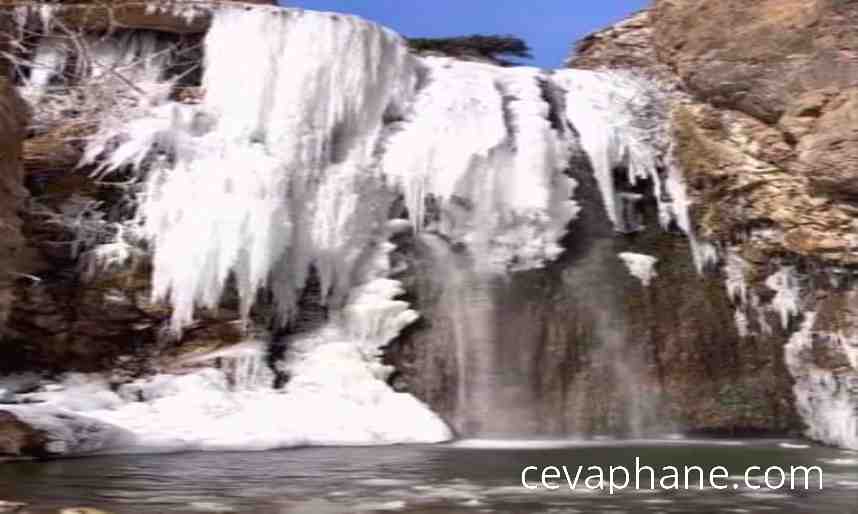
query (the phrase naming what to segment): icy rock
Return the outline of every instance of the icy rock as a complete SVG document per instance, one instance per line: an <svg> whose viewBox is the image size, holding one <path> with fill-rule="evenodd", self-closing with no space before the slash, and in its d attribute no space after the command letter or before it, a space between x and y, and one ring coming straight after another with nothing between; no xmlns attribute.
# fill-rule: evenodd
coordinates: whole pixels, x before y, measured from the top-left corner
<svg viewBox="0 0 858 514"><path fill-rule="evenodd" d="M0 514L14 514L23 512L27 505L26 503L4 501L0 499Z"/></svg>
<svg viewBox="0 0 858 514"><path fill-rule="evenodd" d="M37 406L8 406L1 410L4 432L2 451L12 455L38 458L83 455L106 452L126 447L133 441L133 435L119 427L65 410L49 406L35 405Z"/></svg>
<svg viewBox="0 0 858 514"><path fill-rule="evenodd" d="M807 426L806 434L809 438L842 447L858 450L858 377L855 373L845 374L821 368L814 363L813 348L814 329L816 322L816 313L806 313L801 328L792 335L785 349L785 357L786 363L795 381L794 390L796 398L796 406Z"/></svg>

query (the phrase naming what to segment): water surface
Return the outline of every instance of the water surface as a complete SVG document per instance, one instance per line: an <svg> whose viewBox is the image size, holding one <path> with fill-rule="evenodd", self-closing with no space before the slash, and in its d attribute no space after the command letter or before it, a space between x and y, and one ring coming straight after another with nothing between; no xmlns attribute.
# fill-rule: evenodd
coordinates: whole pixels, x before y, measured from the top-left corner
<svg viewBox="0 0 858 514"><path fill-rule="evenodd" d="M271 514L324 514L394 512L436 514L483 513L608 514L709 513L858 514L858 453L785 441L615 441L605 440L586 442L552 442L468 441L449 445L348 448L314 448L258 453L194 453L190 454L105 456L48 462L7 463L0 466L0 499L32 503L34 514L51 513L62 507L93 506L119 514L151 514L225 512ZM521 470L527 466L633 466L635 457L654 468L669 465L726 466L737 479L747 466L822 466L824 473L824 491L753 491L743 487L722 491L669 492L656 490L628 490L613 496L604 493L568 489L529 491L520 486Z"/></svg>

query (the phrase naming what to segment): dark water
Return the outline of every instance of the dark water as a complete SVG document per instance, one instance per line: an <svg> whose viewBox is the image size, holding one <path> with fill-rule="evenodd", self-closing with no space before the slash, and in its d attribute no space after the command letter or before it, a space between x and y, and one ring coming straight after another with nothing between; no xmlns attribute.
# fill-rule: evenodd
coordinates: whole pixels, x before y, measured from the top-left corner
<svg viewBox="0 0 858 514"><path fill-rule="evenodd" d="M30 502L34 513L56 512L61 507L90 506L120 514L150 514L221 512L273 514L314 514L392 512L417 513L615 513L723 513L858 514L858 453L819 447L785 448L782 441L675 441L671 442L601 442L562 447L475 448L452 445L363 448L313 448L261 453L203 453L147 456L141 455L109 456L41 463L8 463L0 465L0 500ZM725 466L738 478L748 466L820 466L823 470L823 490L803 491L753 491L743 486L722 491L667 492L658 490L628 490L611 496L606 492L570 491L567 485L553 491L526 491L521 485L521 470L527 466L587 466L633 466L635 457L651 467L692 465L704 467ZM538 482L537 473L531 473L531 482Z"/></svg>

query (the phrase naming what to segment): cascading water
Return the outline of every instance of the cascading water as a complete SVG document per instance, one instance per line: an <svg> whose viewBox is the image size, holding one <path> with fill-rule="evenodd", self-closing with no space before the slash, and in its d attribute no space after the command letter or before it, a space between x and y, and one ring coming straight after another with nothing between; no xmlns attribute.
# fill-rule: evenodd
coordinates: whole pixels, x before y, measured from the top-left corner
<svg viewBox="0 0 858 514"><path fill-rule="evenodd" d="M474 269L473 258L466 254L452 250L449 242L434 234L424 234L420 240L427 247L434 272L444 279L440 285L442 289L437 312L450 320L452 337L456 355L456 385L455 412L451 422L458 434L483 435L488 431L499 432L504 419L511 419L510 412L500 407L497 396L497 383L493 378L499 370L495 361L495 353L497 342L494 301L491 289L494 276Z"/></svg>
<svg viewBox="0 0 858 514"><path fill-rule="evenodd" d="M290 379L283 390L272 389L273 375L259 366L267 349L263 346L245 346L204 357L229 361L229 365L178 376L163 375L124 387L116 394L95 378L86 391L98 390L99 403L71 406L68 397L81 392L79 376L64 392L43 394L40 399L122 427L135 435L138 450L259 449L302 444L354 444L441 441L452 435L442 421L412 396L394 392L385 382L393 369L380 363L381 349L419 316L398 298L404 289L390 274L391 235L406 228L420 232L443 281L445 305L454 320L458 358L456 429L465 434L525 435L535 429L523 421L535 399L523 379L504 372L496 335L493 284L511 272L542 267L563 253L559 242L579 209L571 197L576 183L566 175L577 136L592 162L611 221L622 231L612 174L620 165L629 171L628 181L652 179L662 204L662 222L687 219L675 173L663 183L649 129L627 126L642 85L615 75L573 71L550 73L531 68L505 68L438 57L416 58L398 35L355 17L298 10L220 8L206 37L202 97L197 104L170 99L169 56L156 42L146 45L136 36L98 41L111 70L133 69L142 77L126 110L109 114L89 143L83 164L96 166L99 174L132 171L138 186L137 217L122 226L114 243L96 250L103 262L122 263L138 245L152 252L152 298L172 305L171 332L178 334L193 321L197 308L217 308L227 290L236 289L243 319L249 324L262 291L270 291L281 326L295 318L299 298L314 268L331 317L322 326L290 338L286 355L277 365ZM32 97L63 69L68 53L45 39L45 71L31 78ZM409 219L388 219L402 197ZM610 342L612 358L622 359L620 346Z"/></svg>

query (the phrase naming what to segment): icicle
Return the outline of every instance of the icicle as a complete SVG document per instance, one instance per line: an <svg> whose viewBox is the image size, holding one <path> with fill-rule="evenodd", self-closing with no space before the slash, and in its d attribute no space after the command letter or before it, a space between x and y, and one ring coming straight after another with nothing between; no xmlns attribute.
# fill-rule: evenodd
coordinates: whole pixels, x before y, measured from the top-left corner
<svg viewBox="0 0 858 514"><path fill-rule="evenodd" d="M175 332L192 320L195 306L216 307L229 276L235 276L245 318L262 287L270 287L287 320L312 263L318 271L324 292L343 298L350 287L350 273L364 249L384 223L395 195L370 167L383 132L385 111L405 103L416 83L415 64L402 40L391 32L357 18L304 11L225 9L217 11L206 39L205 98L201 105L162 103L129 123L110 126L89 146L88 159L107 152L106 170L131 165L148 174L139 212L144 234L154 247L153 297L157 300L169 299L174 308L172 327ZM164 152L155 167L145 167L154 151Z"/></svg>
<svg viewBox="0 0 858 514"><path fill-rule="evenodd" d="M220 363L220 367L223 371L232 390L237 391L270 390L274 381L274 375L267 363L267 343L263 341L247 341L228 348L188 359L179 364L193 364L208 363L216 361Z"/></svg>
<svg viewBox="0 0 858 514"><path fill-rule="evenodd" d="M585 70L564 70L554 73L553 77L556 82L567 90L567 117L579 133L582 145L589 157L598 183L608 216L618 231L624 232L628 231L620 214L619 192L614 185L614 172L622 167L627 170L626 182L633 186L640 179L653 179L655 198L660 198L660 178L658 174L659 152L657 147L658 127L647 126L658 120L646 120L642 113L654 110L653 86L629 75Z"/></svg>
<svg viewBox="0 0 858 514"><path fill-rule="evenodd" d="M747 305L748 301L748 290L746 280L746 276L748 269L748 264L744 259L734 252L730 251L727 256L726 262L724 267L726 288L731 301L740 305Z"/></svg>
<svg viewBox="0 0 858 514"><path fill-rule="evenodd" d="M800 288L794 267L784 266L777 272L766 279L765 283L767 287L776 293L770 304L771 308L779 314L783 330L788 330L790 320L799 314L800 310Z"/></svg>

